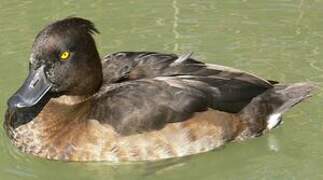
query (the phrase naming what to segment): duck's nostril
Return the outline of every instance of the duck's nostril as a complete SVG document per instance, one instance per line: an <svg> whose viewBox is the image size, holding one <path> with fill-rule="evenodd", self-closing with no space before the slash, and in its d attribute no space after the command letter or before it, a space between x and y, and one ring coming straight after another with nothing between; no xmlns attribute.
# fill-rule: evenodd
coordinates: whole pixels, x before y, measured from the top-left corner
<svg viewBox="0 0 323 180"><path fill-rule="evenodd" d="M40 80L38 79L34 80L36 81L31 82L31 86L29 87L33 88L37 85Z"/></svg>

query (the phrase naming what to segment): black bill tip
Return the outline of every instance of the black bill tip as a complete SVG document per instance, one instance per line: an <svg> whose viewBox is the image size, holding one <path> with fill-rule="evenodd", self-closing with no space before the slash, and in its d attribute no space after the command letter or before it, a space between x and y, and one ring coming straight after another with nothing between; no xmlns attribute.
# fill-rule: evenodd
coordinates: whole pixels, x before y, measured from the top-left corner
<svg viewBox="0 0 323 180"><path fill-rule="evenodd" d="M23 100L23 98L19 95L15 95L17 94L13 95L14 96L10 97L7 103L8 107L13 110L21 108L28 106L28 104L26 104Z"/></svg>

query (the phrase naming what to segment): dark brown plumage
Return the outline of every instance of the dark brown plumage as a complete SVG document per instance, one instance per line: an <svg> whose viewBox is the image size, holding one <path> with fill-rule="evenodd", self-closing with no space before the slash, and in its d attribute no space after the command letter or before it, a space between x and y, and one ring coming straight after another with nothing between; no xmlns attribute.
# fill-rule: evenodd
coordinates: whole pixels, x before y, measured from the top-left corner
<svg viewBox="0 0 323 180"><path fill-rule="evenodd" d="M49 25L37 35L33 47L30 63L30 73L24 84L8 101L8 108L5 119L5 127L10 138L15 145L24 152L49 159L81 161L99 161L103 160L118 161L153 160L184 156L208 151L221 146L225 143L234 140L242 140L259 135L279 124L281 115L291 107L309 96L313 88L312 84L302 83L287 85L281 85L274 81L268 81L251 74L231 68L216 65L206 64L190 57L191 53L180 56L153 52L120 52L109 55L100 60L92 35L98 31L90 21L80 18L68 18Z"/></svg>

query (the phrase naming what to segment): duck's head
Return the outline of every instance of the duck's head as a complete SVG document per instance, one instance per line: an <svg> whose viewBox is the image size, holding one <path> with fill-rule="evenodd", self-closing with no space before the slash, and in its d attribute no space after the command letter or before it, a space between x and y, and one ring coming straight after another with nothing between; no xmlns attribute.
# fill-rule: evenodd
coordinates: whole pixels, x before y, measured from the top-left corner
<svg viewBox="0 0 323 180"><path fill-rule="evenodd" d="M21 87L8 101L9 108L14 109L18 109L31 107L37 104L45 97L51 96L50 97L63 95L82 96L88 96L94 93L100 88L102 79L102 71L101 62L96 47L95 42L92 36L93 34L98 32L93 23L85 19L73 17L65 19L52 23L39 32L34 41L30 58L29 75Z"/></svg>

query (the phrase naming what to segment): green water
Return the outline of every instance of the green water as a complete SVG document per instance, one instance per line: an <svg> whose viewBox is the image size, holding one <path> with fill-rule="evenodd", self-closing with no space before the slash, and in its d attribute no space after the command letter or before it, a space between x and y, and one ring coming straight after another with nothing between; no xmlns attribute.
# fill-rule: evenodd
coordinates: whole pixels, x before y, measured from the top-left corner
<svg viewBox="0 0 323 180"><path fill-rule="evenodd" d="M45 25L54 20L72 15L76 15L93 20L101 32L96 38L98 47L102 56L109 52L128 50L145 50L181 53L193 50L195 57L207 62L230 66L252 72L267 78L285 82L313 81L323 88L323 0L293 0L269 1L253 0L231 1L166 0L160 1L145 0L75 1L71 0L59 1L34 1L0 0L0 116L4 116L7 98L17 89L25 77L32 41L38 31ZM197 179L201 180L232 179L323 179L323 113L322 106L323 90L321 90L311 99L299 105L284 116L285 123L267 135L241 143L231 143L218 150L186 158L149 163L126 164L94 163L72 163L43 160L20 153L10 144L2 128L0 132L0 176L3 180L26 179L172 179Z"/></svg>

